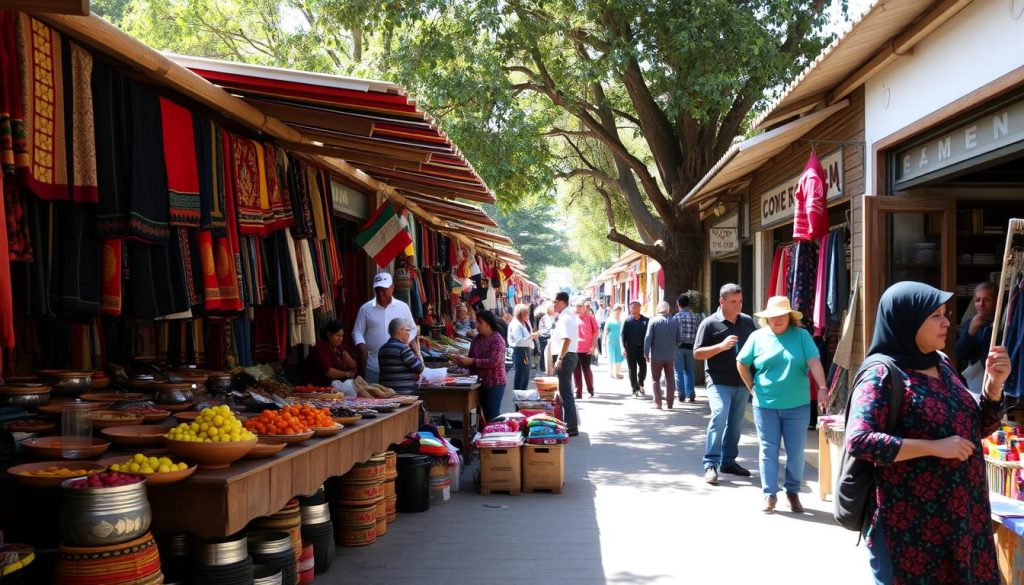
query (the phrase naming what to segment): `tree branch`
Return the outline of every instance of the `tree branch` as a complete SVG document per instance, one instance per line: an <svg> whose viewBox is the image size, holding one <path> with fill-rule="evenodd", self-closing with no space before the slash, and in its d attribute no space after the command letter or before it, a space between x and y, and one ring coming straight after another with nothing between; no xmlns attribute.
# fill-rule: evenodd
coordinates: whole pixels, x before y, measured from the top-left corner
<svg viewBox="0 0 1024 585"><path fill-rule="evenodd" d="M604 203L606 218L609 228L606 236L609 240L623 245L635 251L652 257L660 255L655 245L650 245L635 241L617 230L612 201L612 194L602 187L595 185L595 188L601 196Z"/></svg>

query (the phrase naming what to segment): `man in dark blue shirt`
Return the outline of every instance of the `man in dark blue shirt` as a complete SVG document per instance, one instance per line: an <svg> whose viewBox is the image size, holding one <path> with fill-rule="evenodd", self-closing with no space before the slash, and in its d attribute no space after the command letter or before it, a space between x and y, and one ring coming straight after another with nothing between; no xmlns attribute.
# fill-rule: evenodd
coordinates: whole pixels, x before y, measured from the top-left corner
<svg viewBox="0 0 1024 585"><path fill-rule="evenodd" d="M647 331L649 319L640 313L641 305L638 301L632 301L629 306L630 316L623 322L621 336L622 340L623 352L627 360L630 382L634 396L644 396L644 386L647 374L647 365L644 355L644 341Z"/></svg>
<svg viewBox="0 0 1024 585"><path fill-rule="evenodd" d="M740 286L731 283L722 286L720 290L720 309L703 320L698 328L694 341L694 358L700 360L706 360L705 374L711 417L708 424L705 455L703 461L705 471L704 480L710 484L718 484L718 471L743 476L750 476L750 472L736 463L740 433L747 402L748 392L737 370L736 355L756 326L751 317L741 312L743 296Z"/></svg>
<svg viewBox="0 0 1024 585"><path fill-rule="evenodd" d="M980 396L983 376L983 362L989 351L989 344L992 333L996 299L996 289L994 283L986 281L979 284L975 287L973 302L976 314L968 323L961 325L961 332L955 347L954 352L960 366L965 369L963 374L973 394Z"/></svg>

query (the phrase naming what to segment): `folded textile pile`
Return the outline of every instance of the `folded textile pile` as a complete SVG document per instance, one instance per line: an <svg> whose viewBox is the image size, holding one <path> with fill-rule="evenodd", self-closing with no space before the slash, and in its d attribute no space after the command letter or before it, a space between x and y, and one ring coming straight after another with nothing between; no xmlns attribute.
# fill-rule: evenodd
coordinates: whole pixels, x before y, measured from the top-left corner
<svg viewBox="0 0 1024 585"><path fill-rule="evenodd" d="M392 449L399 453L411 453L430 456L435 458L435 464L441 463L451 466L457 465L459 461L459 456L456 448L444 438L440 437L435 425L424 425L416 432L408 434L400 445L392 445Z"/></svg>
<svg viewBox="0 0 1024 585"><path fill-rule="evenodd" d="M549 445L562 444L568 442L567 428L564 422L552 416L545 414L537 414L527 418L527 437L526 441L528 444L543 445Z"/></svg>
<svg viewBox="0 0 1024 585"><path fill-rule="evenodd" d="M525 417L518 413L508 413L499 416L485 426L474 438L474 444L479 447L519 447L523 442L523 429L526 423Z"/></svg>

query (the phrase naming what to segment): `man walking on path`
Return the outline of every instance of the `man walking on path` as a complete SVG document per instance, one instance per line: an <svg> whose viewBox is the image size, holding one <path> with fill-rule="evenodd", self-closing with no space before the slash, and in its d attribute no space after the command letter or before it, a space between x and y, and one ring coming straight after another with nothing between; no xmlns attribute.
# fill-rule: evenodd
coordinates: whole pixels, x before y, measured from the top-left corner
<svg viewBox="0 0 1024 585"><path fill-rule="evenodd" d="M577 353L578 359L576 366L573 372L573 377L575 388L575 398L582 399L584 381L590 397L594 397L594 384L591 363L595 357L596 345L599 333L599 326L590 308L590 302L581 297L576 303L576 315L579 325L579 333Z"/></svg>
<svg viewBox="0 0 1024 585"><path fill-rule="evenodd" d="M750 476L750 472L736 463L740 435L746 407L748 393L738 372L736 364L737 352L757 326L749 315L741 313L742 299L742 290L739 285L730 283L722 286L720 290L719 309L700 323L695 336L694 347L694 359L706 360L705 369L706 385L711 413L707 430L706 449L703 461L705 470L704 479L708 484L718 484L718 471L743 476Z"/></svg>
<svg viewBox="0 0 1024 585"><path fill-rule="evenodd" d="M569 306L569 295L563 291L556 294L554 305L555 310L558 315L556 323L552 333L550 342L553 348L554 367L558 380L558 387L563 409L563 419L567 427L567 434L571 436L578 436L578 414L573 395L572 378L578 359L577 353L579 338L579 322L576 317L574 308Z"/></svg>
<svg viewBox="0 0 1024 585"><path fill-rule="evenodd" d="M677 299L677 306L678 312L672 317L678 326L679 336L679 344L675 352L674 365L674 381L680 402L686 401L695 402L695 360L693 352L695 335L703 316L699 316L690 309L690 297L684 293L679 295Z"/></svg>
<svg viewBox="0 0 1024 585"><path fill-rule="evenodd" d="M624 321L621 334L623 350L627 360L630 382L634 396L644 396L644 386L647 374L647 366L644 356L643 348L648 326L649 319L640 313L641 305L638 301L632 301L629 306L630 316Z"/></svg>
<svg viewBox="0 0 1024 585"><path fill-rule="evenodd" d="M667 408L672 409L676 389L673 373L673 366L676 350L679 344L679 329L677 323L670 316L671 308L668 302L663 301L657 306L658 315L651 319L648 326L644 342L644 357L650 361L654 399L654 404L651 408L662 410L662 402L661 375L665 374L666 386L665 399L667 403Z"/></svg>

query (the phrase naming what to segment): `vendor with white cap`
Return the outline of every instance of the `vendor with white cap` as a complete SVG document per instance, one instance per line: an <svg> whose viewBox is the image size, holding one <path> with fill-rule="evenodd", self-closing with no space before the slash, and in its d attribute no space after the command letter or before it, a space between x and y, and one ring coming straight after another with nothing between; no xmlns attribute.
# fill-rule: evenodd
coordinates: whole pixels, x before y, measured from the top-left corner
<svg viewBox="0 0 1024 585"><path fill-rule="evenodd" d="M789 299L783 295L769 298L765 310L754 314L763 326L750 335L736 357L738 371L747 389L754 397L754 415L759 443L759 466L763 493L762 512L773 512L777 501L780 445L784 442L787 456L784 486L790 510L796 513L804 512L798 494L801 487L804 464L804 450L810 413L809 371L817 387L819 403L827 400L825 377L818 350L811 336L800 324L803 314L791 308ZM756 369L756 375L751 372L751 365Z"/></svg>
<svg viewBox="0 0 1024 585"><path fill-rule="evenodd" d="M361 306L356 318L352 333L353 340L359 350L367 381L375 383L379 381L378 350L389 340L388 326L393 319L402 318L414 323L410 308L406 303L393 297L394 285L392 275L386 272L382 272L375 275L373 282L375 297ZM422 362L419 344L416 338L417 333L414 326L410 336L409 346Z"/></svg>

